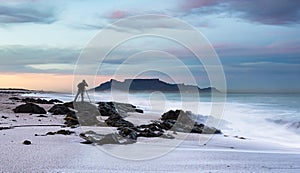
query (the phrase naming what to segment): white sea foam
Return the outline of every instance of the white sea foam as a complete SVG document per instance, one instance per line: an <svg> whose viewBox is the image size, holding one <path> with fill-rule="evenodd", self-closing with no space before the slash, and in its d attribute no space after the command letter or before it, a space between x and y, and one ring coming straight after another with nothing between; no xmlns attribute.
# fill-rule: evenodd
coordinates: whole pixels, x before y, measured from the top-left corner
<svg viewBox="0 0 300 173"><path fill-rule="evenodd" d="M299 131L300 113L298 106L300 101L296 95L278 95L240 94L228 95L224 110L222 117L212 115L212 103L209 98L204 98L199 102L194 99L186 99L183 101L179 94L145 93L136 93L128 95L123 93L114 93L106 92L94 93L90 92L89 96L92 102L105 101L113 101L130 103L144 110L146 114L150 113L157 116L158 119L165 111L179 109L192 111L194 114L198 115L198 122L203 123L209 119L214 120L212 125L216 126L222 130L224 134L236 136L242 136L249 139L257 139L291 147L299 147L300 139ZM53 93L49 94L40 94L24 94L24 96L30 96L41 97L47 99L56 98L65 101L72 101L74 97L70 94L59 94Z"/></svg>

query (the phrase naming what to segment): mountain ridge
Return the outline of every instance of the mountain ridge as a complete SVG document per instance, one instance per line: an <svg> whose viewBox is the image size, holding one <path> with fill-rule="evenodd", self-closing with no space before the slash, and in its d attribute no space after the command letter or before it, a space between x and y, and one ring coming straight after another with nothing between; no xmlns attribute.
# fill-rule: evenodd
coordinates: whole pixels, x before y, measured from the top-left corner
<svg viewBox="0 0 300 173"><path fill-rule="evenodd" d="M181 84L173 84L162 81L160 79L156 78L151 78L153 79L126 79L122 82L114 79L112 79L109 81L102 83L98 86L92 89L96 91L105 91L113 89L124 91L152 91L171 92L195 92L195 91L207 93L214 92L221 92L214 87L200 88L198 86Z"/></svg>

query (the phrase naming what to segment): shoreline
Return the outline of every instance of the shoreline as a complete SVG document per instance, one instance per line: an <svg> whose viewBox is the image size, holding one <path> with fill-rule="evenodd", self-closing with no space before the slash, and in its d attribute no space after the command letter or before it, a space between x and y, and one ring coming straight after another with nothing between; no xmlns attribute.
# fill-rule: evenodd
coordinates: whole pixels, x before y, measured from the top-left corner
<svg viewBox="0 0 300 173"><path fill-rule="evenodd" d="M135 162L131 160L122 159L113 156L102 150L101 147L108 150L114 148L124 151L135 149L141 143L151 140L147 138L140 139L136 144L123 145L121 146L111 144L100 146L81 144L84 140L77 136L85 129L81 127L73 129L66 127L64 129L76 132L71 135L35 136L35 134L45 134L50 131L56 131L61 129L61 127L21 127L7 130L0 130L1 159L4 164L1 164L0 169L5 172L39 172L43 171L48 172L79 172L83 171L96 172L100 170L104 172L147 172L163 170L171 172L179 172L187 170L190 172L199 172L199 170L205 170L209 172L226 172L239 170L243 172L264 171L283 171L296 172L300 170L296 163L299 163L300 159L299 150L283 147L273 148L252 139L239 139L234 136L215 135L204 145L199 145L199 134L189 134L185 140L171 151L151 159L142 160ZM63 115L56 115L46 114L47 117L37 117L37 114L14 114L11 109L22 103L9 101L8 97L15 96L20 97L20 94L11 94L1 93L0 98L1 106L0 115L7 117L6 119L0 118L0 126L9 125L17 125L29 123L46 124L63 124ZM136 120L142 122L148 121L147 115L140 115L132 113L127 119L139 118ZM21 143L28 138L33 143L28 146ZM48 110L52 105L40 105ZM177 136L183 135L179 131ZM140 151L147 151L144 147ZM145 166L150 164L154 167ZM254 159L250 162L248 158ZM286 162L281 162L283 158ZM115 164L119 165L115 168ZM99 164L96 160L100 161Z"/></svg>

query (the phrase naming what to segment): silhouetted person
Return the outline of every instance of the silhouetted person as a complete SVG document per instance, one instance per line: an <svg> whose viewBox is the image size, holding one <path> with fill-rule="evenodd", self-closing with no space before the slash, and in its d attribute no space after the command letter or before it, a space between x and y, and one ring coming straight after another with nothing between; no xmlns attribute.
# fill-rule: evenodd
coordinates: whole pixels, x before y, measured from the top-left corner
<svg viewBox="0 0 300 173"><path fill-rule="evenodd" d="M84 97L85 87L88 87L88 85L84 79L82 82L81 82L77 85L78 89L77 93L75 97L74 101L75 103L78 97L80 93L81 95L82 103L84 101Z"/></svg>

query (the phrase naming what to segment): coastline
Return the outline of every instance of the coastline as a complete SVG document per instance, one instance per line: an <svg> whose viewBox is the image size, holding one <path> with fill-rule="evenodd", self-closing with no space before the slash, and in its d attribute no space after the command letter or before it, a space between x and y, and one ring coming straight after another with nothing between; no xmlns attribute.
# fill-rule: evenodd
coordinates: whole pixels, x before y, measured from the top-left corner
<svg viewBox="0 0 300 173"><path fill-rule="evenodd" d="M289 148L282 146L273 145L252 139L240 139L234 136L215 135L204 145L199 145L199 137L206 135L198 134L189 134L183 143L168 152L151 159L135 161L114 157L97 146L81 144L84 140L78 136L85 129L79 128L72 129L68 127L62 128L76 132L72 135L35 136L35 134L45 134L50 131L56 131L62 129L61 127L19 127L6 130L0 130L1 142L1 163L0 170L4 172L97 172L133 172L161 172L165 171L172 172L227 172L231 171L244 172L253 172L257 171L262 172L268 171L275 172L299 172L300 153L298 149ZM14 102L8 98L14 96L20 97L20 94L15 94L0 93L0 99L1 104L0 115L8 118L1 118L0 126L9 126L29 124L37 124L54 125L63 124L64 115L52 115L48 113L42 118L35 114L16 114L11 110L22 102ZM104 149L109 149L116 148L123 151L138 148L136 147L149 139L141 138L134 144L118 146L110 144L104 145ZM151 115L138 115L133 113L127 119L134 121L134 118L141 122L148 121L153 118ZM33 144L27 146L21 143L25 140L30 140ZM47 110L54 105L38 104ZM179 132L177 136L183 135ZM147 152L146 147L143 152Z"/></svg>

